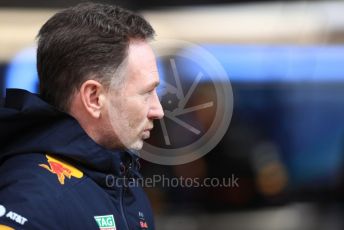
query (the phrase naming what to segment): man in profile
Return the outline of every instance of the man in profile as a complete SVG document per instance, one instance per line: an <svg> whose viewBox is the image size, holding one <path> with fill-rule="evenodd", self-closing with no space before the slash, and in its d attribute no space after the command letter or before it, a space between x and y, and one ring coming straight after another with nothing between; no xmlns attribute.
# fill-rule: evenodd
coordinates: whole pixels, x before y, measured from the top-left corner
<svg viewBox="0 0 344 230"><path fill-rule="evenodd" d="M116 6L88 3L84 3L57 13L44 24L38 33L37 66L40 82L40 95L35 95L23 90L7 90L5 104L0 111L0 229L117 229L121 230L144 229L155 229L150 204L141 187L126 187L125 179L137 178L139 166L137 158L132 152L141 149L144 139L149 138L154 119L161 119L164 114L156 92L159 79L155 57L148 41L154 37L154 31L150 24L139 15ZM107 183L108 174L114 175L116 183Z"/></svg>

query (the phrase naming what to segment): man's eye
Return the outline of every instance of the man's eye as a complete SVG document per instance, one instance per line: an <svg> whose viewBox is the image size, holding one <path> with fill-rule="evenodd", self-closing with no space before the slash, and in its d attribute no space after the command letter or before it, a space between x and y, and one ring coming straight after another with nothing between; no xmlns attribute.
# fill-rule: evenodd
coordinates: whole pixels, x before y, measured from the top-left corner
<svg viewBox="0 0 344 230"><path fill-rule="evenodd" d="M150 94L154 93L154 90L156 89L153 89L151 90L146 93Z"/></svg>

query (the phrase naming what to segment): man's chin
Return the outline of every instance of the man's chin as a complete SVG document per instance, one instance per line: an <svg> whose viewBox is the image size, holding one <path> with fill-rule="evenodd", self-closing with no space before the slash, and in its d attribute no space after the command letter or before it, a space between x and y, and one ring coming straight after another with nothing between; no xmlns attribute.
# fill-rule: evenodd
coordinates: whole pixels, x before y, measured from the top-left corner
<svg viewBox="0 0 344 230"><path fill-rule="evenodd" d="M142 149L143 147L143 140L137 140L136 142L131 144L129 148L129 149L136 150L137 150L137 151Z"/></svg>

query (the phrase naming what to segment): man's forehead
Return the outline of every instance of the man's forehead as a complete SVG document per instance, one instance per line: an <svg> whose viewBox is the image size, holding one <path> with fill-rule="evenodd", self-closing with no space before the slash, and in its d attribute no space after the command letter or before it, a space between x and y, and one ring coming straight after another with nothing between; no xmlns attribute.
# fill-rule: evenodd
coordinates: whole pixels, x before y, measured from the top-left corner
<svg viewBox="0 0 344 230"><path fill-rule="evenodd" d="M133 87L140 90L147 90L152 89L156 87L160 84L159 74L157 70L155 69L156 70L147 71L139 70L141 71L133 72L129 71L125 81L125 85L130 88Z"/></svg>
<svg viewBox="0 0 344 230"><path fill-rule="evenodd" d="M157 86L159 83L159 75L157 67L156 59L152 49L149 44L145 41L139 40L135 40L130 42L129 48L127 68L128 74L129 75L128 80L131 84L139 84L139 87L144 87Z"/></svg>
<svg viewBox="0 0 344 230"><path fill-rule="evenodd" d="M158 71L155 70L145 74L144 79L145 85L149 86L153 86L156 87L160 84L159 75Z"/></svg>

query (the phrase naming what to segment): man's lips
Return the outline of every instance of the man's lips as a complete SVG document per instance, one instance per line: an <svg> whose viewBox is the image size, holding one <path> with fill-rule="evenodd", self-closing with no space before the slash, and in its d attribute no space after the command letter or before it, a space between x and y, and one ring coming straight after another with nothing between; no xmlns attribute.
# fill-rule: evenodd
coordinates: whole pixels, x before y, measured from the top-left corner
<svg viewBox="0 0 344 230"><path fill-rule="evenodd" d="M149 127L143 130L143 139L148 139L150 137L150 133L153 128L153 126L152 126L150 127Z"/></svg>
<svg viewBox="0 0 344 230"><path fill-rule="evenodd" d="M143 139L148 139L150 136L150 130L146 129L148 130L144 130L143 134L141 135L143 135Z"/></svg>

